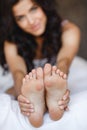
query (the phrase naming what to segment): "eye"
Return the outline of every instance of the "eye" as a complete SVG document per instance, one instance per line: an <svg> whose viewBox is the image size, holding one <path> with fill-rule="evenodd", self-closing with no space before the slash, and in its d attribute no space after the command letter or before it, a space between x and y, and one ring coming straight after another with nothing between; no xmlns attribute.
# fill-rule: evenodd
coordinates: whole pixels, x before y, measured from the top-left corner
<svg viewBox="0 0 87 130"><path fill-rule="evenodd" d="M16 16L16 21L22 21L24 18L24 16L18 16L17 18Z"/></svg>
<svg viewBox="0 0 87 130"><path fill-rule="evenodd" d="M31 8L31 11L36 11L38 8L38 6L35 6Z"/></svg>

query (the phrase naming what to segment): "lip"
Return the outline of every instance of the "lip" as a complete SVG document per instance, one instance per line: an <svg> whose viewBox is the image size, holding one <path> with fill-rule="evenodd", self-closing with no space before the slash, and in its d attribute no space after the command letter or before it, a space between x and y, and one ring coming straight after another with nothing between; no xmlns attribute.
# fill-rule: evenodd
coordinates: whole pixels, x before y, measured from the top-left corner
<svg viewBox="0 0 87 130"><path fill-rule="evenodd" d="M33 26L30 28L34 31L36 31L40 28L40 24L37 24Z"/></svg>

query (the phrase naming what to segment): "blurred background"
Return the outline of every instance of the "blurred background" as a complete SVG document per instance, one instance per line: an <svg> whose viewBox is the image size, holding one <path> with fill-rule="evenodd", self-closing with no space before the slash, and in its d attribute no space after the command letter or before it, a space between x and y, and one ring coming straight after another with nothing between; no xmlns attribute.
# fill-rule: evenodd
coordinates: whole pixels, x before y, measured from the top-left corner
<svg viewBox="0 0 87 130"><path fill-rule="evenodd" d="M81 31L81 41L80 48L78 54L80 56L86 59L87 61L87 0L57 0L58 4L58 11L63 18L66 19L67 19L73 22L78 25Z"/></svg>

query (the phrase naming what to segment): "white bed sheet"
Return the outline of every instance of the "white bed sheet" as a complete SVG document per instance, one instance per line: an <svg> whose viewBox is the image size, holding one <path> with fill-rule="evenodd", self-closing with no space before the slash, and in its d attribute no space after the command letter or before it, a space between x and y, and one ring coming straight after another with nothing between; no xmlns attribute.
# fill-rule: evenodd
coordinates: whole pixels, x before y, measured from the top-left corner
<svg viewBox="0 0 87 130"><path fill-rule="evenodd" d="M0 130L87 130L87 92L86 90L82 92L80 92L71 96L71 100L69 104L69 111L64 113L63 117L59 120L57 121L53 121L49 118L49 114L47 112L44 116L44 121L42 126L38 128L33 127L28 121L28 119L21 114L18 103L17 101L11 99L11 97L5 94L1 94L0 97Z"/></svg>
<svg viewBox="0 0 87 130"><path fill-rule="evenodd" d="M31 126L26 117L23 116L20 111L18 103L10 98L10 96L5 94L0 94L0 130L87 130L87 122L86 124L87 118L87 61L84 60L84 59L77 57L73 60L73 61L71 66L68 81L68 86L71 92L71 96L69 106L69 112L65 112L63 117L58 121L53 121L49 118L49 114L47 112L44 117L44 121L43 126L39 128L35 128ZM0 67L0 85L1 93L3 93L5 90L13 85L12 77L11 74L6 74L9 76L5 76L7 77L1 75L2 70ZM5 84L5 89L4 87Z"/></svg>

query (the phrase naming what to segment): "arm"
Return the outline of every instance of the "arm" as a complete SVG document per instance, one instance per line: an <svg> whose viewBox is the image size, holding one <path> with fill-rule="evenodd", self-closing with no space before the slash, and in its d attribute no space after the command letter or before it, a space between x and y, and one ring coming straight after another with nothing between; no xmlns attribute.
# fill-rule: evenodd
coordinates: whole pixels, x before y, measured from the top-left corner
<svg viewBox="0 0 87 130"><path fill-rule="evenodd" d="M33 112L34 108L33 110L33 107L31 108L32 105L30 101L25 97L21 94L21 90L22 82L23 77L26 75L27 71L26 65L23 58L20 56L18 54L17 50L16 45L6 42L5 41L5 45L4 49L6 60L10 70L12 73L14 81L14 87L16 96L19 102L20 108L23 114L30 116L28 115Z"/></svg>
<svg viewBox="0 0 87 130"><path fill-rule="evenodd" d="M63 25L62 26L62 33L63 31L62 36L62 40L61 38L62 42L62 46L58 54L57 59L57 67L62 71L67 74L68 74L69 68L71 63L73 59L77 53L79 48L80 40L80 32L79 28L75 25L69 22L68 22Z"/></svg>
<svg viewBox="0 0 87 130"><path fill-rule="evenodd" d="M16 45L10 43L6 41L5 43L4 50L5 55L7 63L11 72L12 72L13 77L14 81L14 86L16 94L16 96L20 95L21 91L22 80L26 73L27 73L27 69L24 61L22 57L18 55Z"/></svg>
<svg viewBox="0 0 87 130"><path fill-rule="evenodd" d="M80 32L79 28L75 25L69 22L66 22L66 23L62 25L62 33L63 31L61 39L62 41L62 46L57 56L57 67L62 71L67 74L68 74L69 70L69 68L73 59L77 53L79 48L80 42ZM64 107L66 111L68 109L67 105L70 99L69 96L70 92L69 94L69 90L67 90L62 99L62 100L59 101L59 103L60 109L64 109Z"/></svg>

